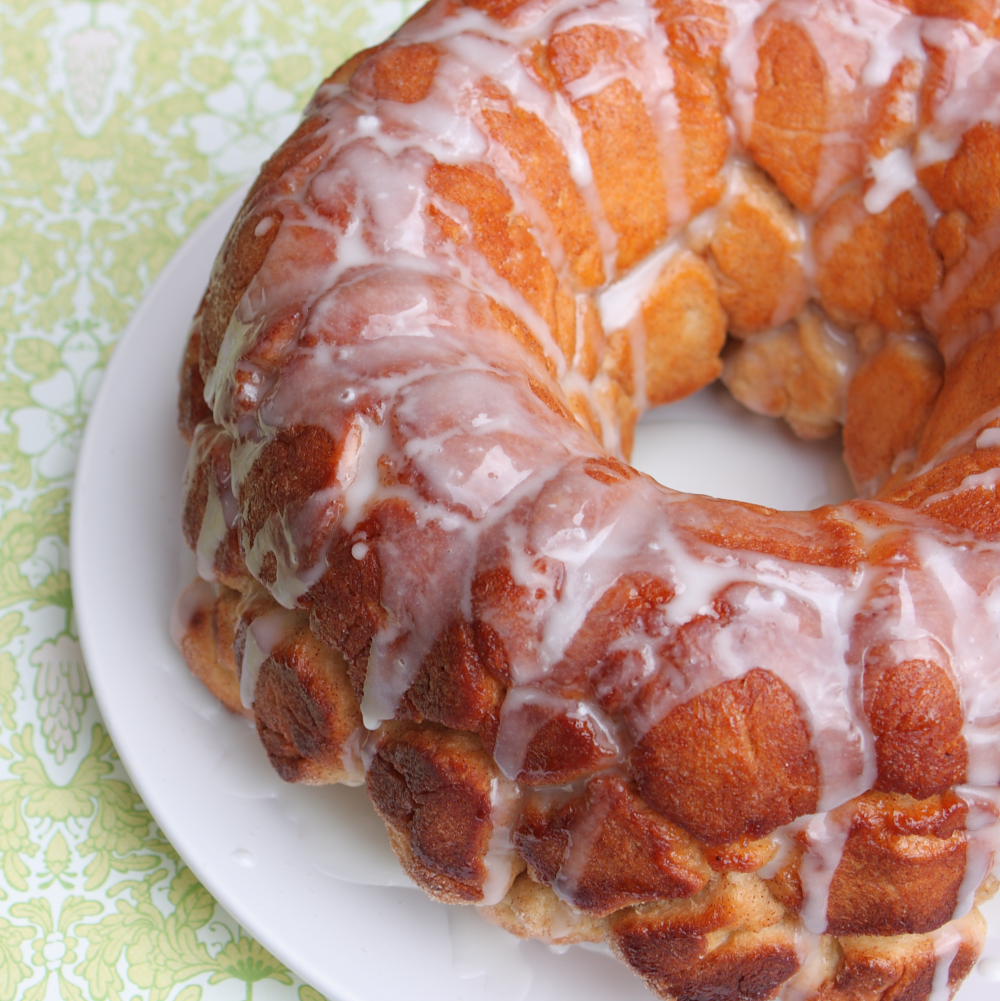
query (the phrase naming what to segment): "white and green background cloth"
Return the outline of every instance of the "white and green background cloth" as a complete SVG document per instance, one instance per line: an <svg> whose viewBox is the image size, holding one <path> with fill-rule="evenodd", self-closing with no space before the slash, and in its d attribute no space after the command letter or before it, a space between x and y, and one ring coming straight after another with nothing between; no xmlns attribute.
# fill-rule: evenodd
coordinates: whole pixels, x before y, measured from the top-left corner
<svg viewBox="0 0 1000 1001"><path fill-rule="evenodd" d="M408 0L0 0L0 1001L321 1001L315 990L301 982L222 911L174 852L130 785L94 702L76 632L69 567L68 531L75 465L88 413L116 344L156 276L201 220L234 189L249 180L272 149L293 127L315 84L354 50L385 37L416 5Z"/></svg>

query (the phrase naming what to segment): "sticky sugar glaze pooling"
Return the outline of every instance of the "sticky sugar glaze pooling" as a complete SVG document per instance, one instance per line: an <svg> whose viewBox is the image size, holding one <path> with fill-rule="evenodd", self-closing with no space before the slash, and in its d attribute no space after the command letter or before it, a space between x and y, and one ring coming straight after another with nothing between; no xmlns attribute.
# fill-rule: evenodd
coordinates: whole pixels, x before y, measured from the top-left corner
<svg viewBox="0 0 1000 1001"><path fill-rule="evenodd" d="M997 300L988 278L1000 241L996 207L966 177L971 149L998 149L1000 50L988 19L949 20L885 3L607 3L431 4L377 51L354 61L319 88L299 130L265 170L235 224L194 327L183 379L182 426L193 436L185 524L202 576L239 595L237 650L246 705L276 697L278 651L303 632L342 655L364 726L347 724L337 767L377 771L372 793L413 876L437 896L483 902L508 927L561 940L605 937L664 996L696 989L684 977L735 978L751 963L758 996L843 998L876 963L856 935L910 936L893 975L941 999L967 970L981 934L973 903L993 864L1000 771L998 645L1000 559L992 519L999 398L947 407L994 348ZM671 492L625 465L633 424L646 406L683 396L717 376L726 328L738 335L725 369L736 396L765 411L806 371L820 386L815 403L785 413L807 435L843 420L851 471L879 498L798 514ZM414 807L397 815L386 791L411 759L453 774L465 754L485 791L452 868L428 846L442 831ZM641 834L657 864L625 871L602 858L616 837L632 844ZM903 392L913 425L870 436L887 389ZM853 243L863 264L885 271L874 292L844 262ZM821 82L785 120L775 102L811 79ZM758 235L771 263L755 272L738 247ZM900 701L916 687L931 700L916 725ZM672 946L695 927L704 955L678 957Z"/></svg>

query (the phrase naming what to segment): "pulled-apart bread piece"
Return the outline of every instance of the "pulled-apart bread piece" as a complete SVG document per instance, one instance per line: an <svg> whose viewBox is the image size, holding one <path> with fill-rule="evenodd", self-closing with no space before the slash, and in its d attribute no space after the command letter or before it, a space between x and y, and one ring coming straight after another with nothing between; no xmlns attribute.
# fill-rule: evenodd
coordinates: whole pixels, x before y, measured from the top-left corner
<svg viewBox="0 0 1000 1001"><path fill-rule="evenodd" d="M404 868L435 898L474 905L511 932L556 943L605 942L663 998L685 1001L943 1001L972 969L985 935L977 905L991 892L1000 813L1000 501L1000 7L953 0L727 0L433 0L385 43L356 56L320 86L299 127L264 167L221 249L181 367L180 427L191 444L183 523L202 576L178 606L182 649L193 670L232 710L252 716L271 764L291 782L364 782ZM861 497L810 512L786 512L668 490L626 464L635 424L646 407L683 397L721 376L739 400L813 438L843 428L846 458Z"/></svg>

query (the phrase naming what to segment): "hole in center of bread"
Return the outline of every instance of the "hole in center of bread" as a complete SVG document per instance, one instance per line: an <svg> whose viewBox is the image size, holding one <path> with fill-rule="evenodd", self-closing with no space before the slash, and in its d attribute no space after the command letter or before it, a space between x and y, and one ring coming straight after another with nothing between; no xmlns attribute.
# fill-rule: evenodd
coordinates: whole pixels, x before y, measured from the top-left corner
<svg viewBox="0 0 1000 1001"><path fill-rule="evenodd" d="M841 436L819 441L808 441L797 438L783 422L751 413L734 400L721 385L715 384L684 400L653 409L644 416L637 429L632 464L672 489L750 502L784 510L802 510L842 501L857 495L841 457Z"/></svg>

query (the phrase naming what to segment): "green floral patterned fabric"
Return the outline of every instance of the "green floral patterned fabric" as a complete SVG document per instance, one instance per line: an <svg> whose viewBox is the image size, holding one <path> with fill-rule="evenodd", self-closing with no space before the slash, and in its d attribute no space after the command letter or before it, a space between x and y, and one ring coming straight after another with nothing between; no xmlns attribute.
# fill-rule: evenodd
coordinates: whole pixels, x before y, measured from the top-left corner
<svg viewBox="0 0 1000 1001"><path fill-rule="evenodd" d="M172 850L131 787L94 704L75 631L68 557L69 509L77 449L106 361L149 285L199 221L254 170L295 121L315 82L354 50L386 35L415 4L406 0L76 0L1 0L0 5L0 666L0 1001L155 999L170 1001L319 998L223 913Z"/></svg>

